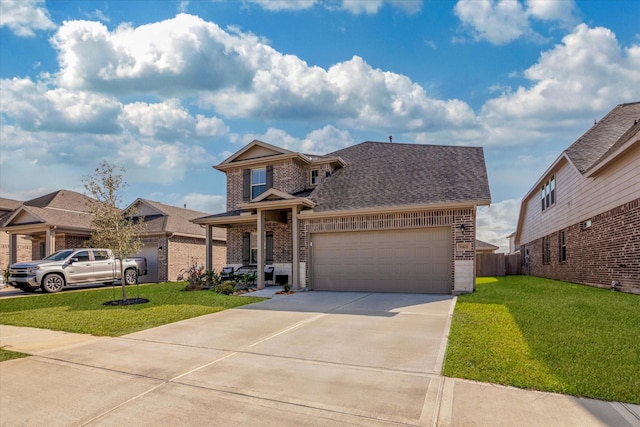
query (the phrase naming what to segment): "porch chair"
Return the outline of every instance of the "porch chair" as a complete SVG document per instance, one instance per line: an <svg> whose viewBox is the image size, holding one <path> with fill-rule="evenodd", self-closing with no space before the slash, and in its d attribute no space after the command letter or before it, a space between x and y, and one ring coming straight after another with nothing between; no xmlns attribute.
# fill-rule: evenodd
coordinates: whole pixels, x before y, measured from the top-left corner
<svg viewBox="0 0 640 427"><path fill-rule="evenodd" d="M271 282L271 284L273 284L274 276L274 266L265 266L264 272L264 276L265 286L267 282Z"/></svg>
<svg viewBox="0 0 640 427"><path fill-rule="evenodd" d="M222 281L232 280L234 275L234 268L232 267L223 267L221 273L220 272L220 277Z"/></svg>

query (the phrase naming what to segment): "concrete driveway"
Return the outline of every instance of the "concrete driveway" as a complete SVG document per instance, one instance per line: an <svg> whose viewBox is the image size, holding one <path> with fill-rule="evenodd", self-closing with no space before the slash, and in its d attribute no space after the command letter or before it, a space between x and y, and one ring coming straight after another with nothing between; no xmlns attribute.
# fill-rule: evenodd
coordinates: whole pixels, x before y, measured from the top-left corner
<svg viewBox="0 0 640 427"><path fill-rule="evenodd" d="M32 425L63 426L193 426L216 425L326 426L337 425L486 425L476 421L486 420L491 425L544 425L531 420L543 421L550 425L602 425L625 420L625 412L609 406L605 412L592 411L579 398L535 393L439 377L445 351L447 333L455 299L445 296L389 294L309 292L276 297L272 300L166 325L118 338L95 337L0 325L1 345L36 356L0 363L0 422L1 426ZM540 417L550 402L557 411ZM558 417L569 417L574 422L558 424ZM499 422L501 412L514 415ZM539 412L538 418L521 416ZM507 404L516 401L521 406Z"/></svg>

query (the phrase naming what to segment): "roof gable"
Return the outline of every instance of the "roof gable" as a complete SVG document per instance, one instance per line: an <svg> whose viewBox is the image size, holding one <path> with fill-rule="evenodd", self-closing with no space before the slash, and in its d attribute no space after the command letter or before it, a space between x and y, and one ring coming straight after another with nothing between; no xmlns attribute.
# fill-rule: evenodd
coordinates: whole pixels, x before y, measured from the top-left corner
<svg viewBox="0 0 640 427"><path fill-rule="evenodd" d="M29 224L44 223L45 221L39 216L32 211L37 209L25 207L24 206L17 209L4 226L13 225L20 225Z"/></svg>
<svg viewBox="0 0 640 427"><path fill-rule="evenodd" d="M294 152L257 140L253 140L253 141L231 156L221 163L221 165L247 160L260 159L266 157L276 156L286 154L295 154Z"/></svg>
<svg viewBox="0 0 640 427"><path fill-rule="evenodd" d="M207 215L207 213L165 204L158 202L139 198L129 206L136 206L138 210L138 214L145 217L145 225L148 233L173 233L205 237L205 230L199 225L190 221ZM214 239L222 239L226 238L226 231L222 229L214 228Z"/></svg>

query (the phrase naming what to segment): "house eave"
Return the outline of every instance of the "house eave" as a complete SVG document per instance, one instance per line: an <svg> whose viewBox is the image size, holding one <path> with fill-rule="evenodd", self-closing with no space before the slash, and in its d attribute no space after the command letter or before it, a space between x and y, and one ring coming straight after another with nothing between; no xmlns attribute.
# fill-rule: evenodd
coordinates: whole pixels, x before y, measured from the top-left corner
<svg viewBox="0 0 640 427"><path fill-rule="evenodd" d="M235 216L226 216L217 218L213 218L194 220L191 222L202 225L212 225L217 226L224 227L236 224L249 223L255 223L257 219L257 214L251 213L248 213Z"/></svg>
<svg viewBox="0 0 640 427"><path fill-rule="evenodd" d="M256 202L249 202L240 204L237 206L241 209L255 210L260 209L289 209L298 206L310 208L314 208L316 204L312 201L306 198L293 198L291 199L267 200Z"/></svg>

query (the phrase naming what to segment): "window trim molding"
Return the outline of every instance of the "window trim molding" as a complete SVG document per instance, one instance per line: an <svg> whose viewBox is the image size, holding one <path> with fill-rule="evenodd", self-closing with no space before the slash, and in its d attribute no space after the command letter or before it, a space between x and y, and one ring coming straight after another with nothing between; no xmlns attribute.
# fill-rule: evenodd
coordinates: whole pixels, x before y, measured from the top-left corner
<svg viewBox="0 0 640 427"><path fill-rule="evenodd" d="M551 263L551 237L552 236L548 235L542 237L542 264L545 265L550 265Z"/></svg>
<svg viewBox="0 0 640 427"><path fill-rule="evenodd" d="M319 184L320 182L320 170L319 168L315 168L310 170L309 175L309 182L311 186L315 186ZM316 172L315 181L314 183L314 172Z"/></svg>
<svg viewBox="0 0 640 427"><path fill-rule="evenodd" d="M267 167L257 168L251 169L250 182L250 196L251 200L256 198L265 191L267 190ZM264 171L264 182L256 183L254 181L254 172L258 172L260 171ZM264 189L257 194L254 194L254 189L262 187Z"/></svg>
<svg viewBox="0 0 640 427"><path fill-rule="evenodd" d="M562 264L567 262L567 234L566 230L560 230L558 234L558 247L559 251L558 256L559 262Z"/></svg>
<svg viewBox="0 0 640 427"><path fill-rule="evenodd" d="M557 198L556 192L556 188L557 184L555 174L552 174L548 179L544 181L540 189L540 193L541 211L544 212L554 206L555 206Z"/></svg>

